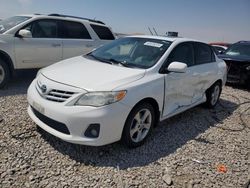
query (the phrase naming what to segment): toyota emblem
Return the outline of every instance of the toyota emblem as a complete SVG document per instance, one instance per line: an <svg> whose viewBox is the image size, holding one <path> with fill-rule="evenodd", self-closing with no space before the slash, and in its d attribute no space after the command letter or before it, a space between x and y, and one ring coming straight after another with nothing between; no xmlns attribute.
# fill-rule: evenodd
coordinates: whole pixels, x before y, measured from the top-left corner
<svg viewBox="0 0 250 188"><path fill-rule="evenodd" d="M46 85L42 85L40 88L42 92L42 93L46 93L47 89Z"/></svg>

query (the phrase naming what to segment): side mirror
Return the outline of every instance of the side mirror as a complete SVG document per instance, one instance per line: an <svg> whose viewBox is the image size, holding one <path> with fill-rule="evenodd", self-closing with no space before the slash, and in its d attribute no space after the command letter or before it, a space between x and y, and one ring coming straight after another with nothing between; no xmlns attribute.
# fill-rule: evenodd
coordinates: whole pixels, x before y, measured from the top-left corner
<svg viewBox="0 0 250 188"><path fill-rule="evenodd" d="M170 63L170 64L167 69L169 72L184 73L186 72L187 68L187 64L179 62L174 62Z"/></svg>
<svg viewBox="0 0 250 188"><path fill-rule="evenodd" d="M28 30L23 29L19 31L17 36L21 38L32 38L32 33Z"/></svg>

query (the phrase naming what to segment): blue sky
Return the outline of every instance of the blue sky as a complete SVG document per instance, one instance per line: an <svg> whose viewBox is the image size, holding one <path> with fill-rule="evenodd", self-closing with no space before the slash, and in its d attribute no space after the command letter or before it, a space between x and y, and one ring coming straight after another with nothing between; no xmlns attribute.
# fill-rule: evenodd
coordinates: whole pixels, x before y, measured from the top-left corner
<svg viewBox="0 0 250 188"><path fill-rule="evenodd" d="M0 0L0 18L5 18L16 14L33 13L58 13L85 17L98 19L103 21L108 25L112 27L114 32L129 33L140 33L149 34L148 27L153 27L157 30L158 34L163 34L167 31L179 31L181 36L193 38L205 41L214 41L235 42L239 40L250 40L250 0L70 0Z"/></svg>

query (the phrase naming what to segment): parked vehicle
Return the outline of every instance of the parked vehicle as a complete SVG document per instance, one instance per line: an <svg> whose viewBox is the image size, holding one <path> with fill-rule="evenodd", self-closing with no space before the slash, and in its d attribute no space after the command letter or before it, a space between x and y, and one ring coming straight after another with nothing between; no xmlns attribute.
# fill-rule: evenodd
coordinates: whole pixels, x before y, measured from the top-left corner
<svg viewBox="0 0 250 188"><path fill-rule="evenodd" d="M61 60L87 53L93 49L114 39L114 36L110 28L106 26L103 22L89 19L57 14L43 15L38 15L28 15L16 16L0 21L0 88L7 84L14 70L19 69L41 68L52 64Z"/></svg>
<svg viewBox="0 0 250 188"><path fill-rule="evenodd" d="M37 76L28 89L28 112L33 121L44 130L68 142L87 145L99 146L122 140L128 147L136 147L142 145L156 123L193 107L204 102L209 107L213 107L217 104L222 88L226 80L226 63L217 57L209 45L189 39L182 38L151 36L134 36L121 38L101 47L86 55L69 59L40 70Z"/></svg>
<svg viewBox="0 0 250 188"><path fill-rule="evenodd" d="M250 41L241 41L232 45L226 50L225 54L219 55L219 58L223 59L226 63L228 68L228 71L227 82L232 83L243 84L249 87L250 87Z"/></svg>
<svg viewBox="0 0 250 188"><path fill-rule="evenodd" d="M228 47L217 45L211 45L214 49L215 52L218 56L218 54L222 54L225 53L225 52L227 48Z"/></svg>
<svg viewBox="0 0 250 188"><path fill-rule="evenodd" d="M214 43L209 43L213 48L215 52L217 55L225 53L226 49L231 45L230 43L216 42L212 42Z"/></svg>

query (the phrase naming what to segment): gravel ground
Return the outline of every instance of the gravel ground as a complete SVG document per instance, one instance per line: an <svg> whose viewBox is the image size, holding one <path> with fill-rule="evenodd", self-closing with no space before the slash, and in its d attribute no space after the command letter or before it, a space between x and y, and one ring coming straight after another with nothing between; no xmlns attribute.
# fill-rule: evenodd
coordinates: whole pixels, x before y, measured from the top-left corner
<svg viewBox="0 0 250 188"><path fill-rule="evenodd" d="M57 138L37 129L35 124L31 120L26 111L27 107L26 94L27 87L35 75L35 71L27 71L16 76L15 80L5 89L0 91L0 187L127 187L177 187L198 188L215 187L234 188L247 187L246 184L250 178L250 160L249 156L250 146L250 92L243 89L228 87L224 87L220 102L214 110L208 110L199 106L167 120L161 123L154 129L153 134L142 147L130 150L118 143L102 147L90 147L70 144L62 141Z"/></svg>

